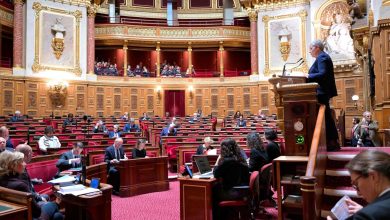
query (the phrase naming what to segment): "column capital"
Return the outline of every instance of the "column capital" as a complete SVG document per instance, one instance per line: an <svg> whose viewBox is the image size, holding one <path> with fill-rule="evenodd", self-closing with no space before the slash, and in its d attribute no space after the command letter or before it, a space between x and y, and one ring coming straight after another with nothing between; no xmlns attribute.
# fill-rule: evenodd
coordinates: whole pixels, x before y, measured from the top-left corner
<svg viewBox="0 0 390 220"><path fill-rule="evenodd" d="M22 5L25 3L25 0L14 0L13 3L14 1L14 5L19 5L17 4Z"/></svg>
<svg viewBox="0 0 390 220"><path fill-rule="evenodd" d="M93 4L91 6L90 4L87 8L87 16L90 17L95 17L98 9L99 7L99 5Z"/></svg>
<svg viewBox="0 0 390 220"><path fill-rule="evenodd" d="M258 15L258 11L256 9L250 8L251 9L247 9L247 11L250 22L257 22Z"/></svg>

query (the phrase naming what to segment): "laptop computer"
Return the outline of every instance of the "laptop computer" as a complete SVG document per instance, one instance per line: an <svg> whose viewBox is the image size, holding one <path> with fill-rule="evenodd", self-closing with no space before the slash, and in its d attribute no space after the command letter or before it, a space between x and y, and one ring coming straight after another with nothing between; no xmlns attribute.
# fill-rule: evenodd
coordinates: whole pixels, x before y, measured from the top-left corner
<svg viewBox="0 0 390 220"><path fill-rule="evenodd" d="M194 157L195 162L198 169L201 174L199 175L194 176L194 178L198 177L200 178L205 177L203 178L211 177L209 178L213 177L213 172L209 163L207 156L198 156Z"/></svg>

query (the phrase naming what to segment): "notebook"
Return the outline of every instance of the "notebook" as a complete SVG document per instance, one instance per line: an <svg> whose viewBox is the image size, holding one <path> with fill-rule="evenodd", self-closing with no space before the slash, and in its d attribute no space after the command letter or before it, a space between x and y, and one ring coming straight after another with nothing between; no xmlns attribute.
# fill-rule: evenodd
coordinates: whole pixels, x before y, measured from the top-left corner
<svg viewBox="0 0 390 220"><path fill-rule="evenodd" d="M213 172L209 163L207 156L198 156L194 157L195 162L198 169L201 174L202 175L198 175L194 176L194 178L199 177L213 177Z"/></svg>

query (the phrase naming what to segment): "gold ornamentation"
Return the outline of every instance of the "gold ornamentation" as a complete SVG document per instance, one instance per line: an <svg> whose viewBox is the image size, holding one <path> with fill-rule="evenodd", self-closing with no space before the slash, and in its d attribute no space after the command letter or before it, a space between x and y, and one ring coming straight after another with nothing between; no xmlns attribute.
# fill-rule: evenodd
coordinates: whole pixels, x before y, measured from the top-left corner
<svg viewBox="0 0 390 220"><path fill-rule="evenodd" d="M382 6L390 6L390 0L383 0L382 2Z"/></svg>
<svg viewBox="0 0 390 220"><path fill-rule="evenodd" d="M81 10L70 11L62 10L63 9L52 8L47 6L43 6L38 2L34 2L32 7L35 11L35 41L34 62L32 66L32 71L37 72L49 70L62 71L71 72L79 76L81 75L82 71L80 65L80 23L82 16ZM43 65L40 62L40 42L41 38L40 33L40 28L41 30L40 24L41 12L44 11L53 12L57 14L69 15L74 16L76 21L75 27L75 63L73 67L63 67Z"/></svg>
<svg viewBox="0 0 390 220"><path fill-rule="evenodd" d="M287 61L291 48L291 43L289 42L280 42L280 50L282 57L284 61Z"/></svg>
<svg viewBox="0 0 390 220"><path fill-rule="evenodd" d="M93 17L93 19L96 15L97 11L99 7L99 5L93 4L87 7L87 16L89 17Z"/></svg>
<svg viewBox="0 0 390 220"><path fill-rule="evenodd" d="M236 27L216 27L184 28L176 28L168 27L170 28L162 27L136 27L129 25L123 25L123 24L116 26L100 24L95 26L95 39L100 39L104 40L108 38L113 39L138 39L142 36L144 41L154 41L158 40L171 41L183 40L195 42L198 41L209 40L209 38L213 38L216 41L228 39L233 41L236 40L240 42L250 42L250 28Z"/></svg>
<svg viewBox="0 0 390 220"><path fill-rule="evenodd" d="M61 56L63 52L64 48L64 39L58 38L52 38L52 44L51 44L54 51L53 53L54 53L57 59L59 59Z"/></svg>
<svg viewBox="0 0 390 220"><path fill-rule="evenodd" d="M16 6L18 4L23 5L25 2L25 0L15 0L13 1Z"/></svg>
<svg viewBox="0 0 390 220"><path fill-rule="evenodd" d="M258 15L258 11L254 9L247 9L249 20L250 18L250 22L257 22Z"/></svg>
<svg viewBox="0 0 390 220"><path fill-rule="evenodd" d="M10 11L4 8L0 7L0 24L3 25L10 27L13 27L13 21L14 19L13 12Z"/></svg>
<svg viewBox="0 0 390 220"><path fill-rule="evenodd" d="M56 108L60 108L64 106L65 106L65 104L67 96L67 90L68 86L69 86L67 82L57 81L52 81L47 84L49 88L48 91L49 96L52 106Z"/></svg>

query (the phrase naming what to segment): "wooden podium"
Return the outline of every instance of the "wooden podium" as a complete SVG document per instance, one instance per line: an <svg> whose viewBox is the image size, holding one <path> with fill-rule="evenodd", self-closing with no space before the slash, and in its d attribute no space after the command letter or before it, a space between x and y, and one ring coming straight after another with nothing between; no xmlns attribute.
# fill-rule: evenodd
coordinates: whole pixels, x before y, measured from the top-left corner
<svg viewBox="0 0 390 220"><path fill-rule="evenodd" d="M294 76L284 76L278 77L276 76L269 79L269 81L273 86L273 91L275 95L275 104L277 108L277 115L281 122L280 127L284 130L285 142L285 147L283 155L306 156L310 153L310 147L317 117L317 106L316 89L319 85L316 83L306 83L306 77Z"/></svg>
<svg viewBox="0 0 390 220"><path fill-rule="evenodd" d="M167 157L163 156L164 157L156 157L146 158L132 159L120 161L120 164L115 165L118 170L120 174L120 186L119 195L122 197L128 197L142 194L147 193L160 191L164 191L169 189Z"/></svg>

